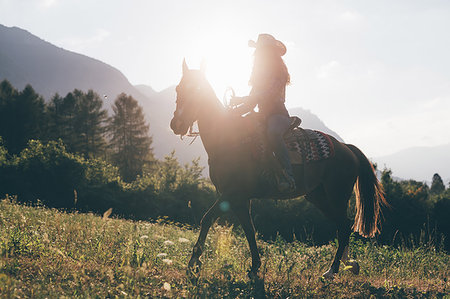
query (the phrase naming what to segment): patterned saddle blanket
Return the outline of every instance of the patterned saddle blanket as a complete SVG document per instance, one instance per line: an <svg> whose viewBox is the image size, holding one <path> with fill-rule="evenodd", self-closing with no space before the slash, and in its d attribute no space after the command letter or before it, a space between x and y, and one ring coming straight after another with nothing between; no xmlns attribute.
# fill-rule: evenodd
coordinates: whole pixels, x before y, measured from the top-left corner
<svg viewBox="0 0 450 299"><path fill-rule="evenodd" d="M295 128L289 131L284 135L284 139L289 151L292 164L303 164L322 160L330 158L334 156L334 146L329 136L323 132L307 129Z"/></svg>
<svg viewBox="0 0 450 299"><path fill-rule="evenodd" d="M292 164L305 164L330 158L334 156L334 146L329 136L323 132L297 127L288 131L284 136L284 140L287 146ZM248 130L244 133L244 138L240 141L250 147L253 157L258 160L264 160L268 152L268 145L265 136L265 128L261 121L248 119L247 126Z"/></svg>

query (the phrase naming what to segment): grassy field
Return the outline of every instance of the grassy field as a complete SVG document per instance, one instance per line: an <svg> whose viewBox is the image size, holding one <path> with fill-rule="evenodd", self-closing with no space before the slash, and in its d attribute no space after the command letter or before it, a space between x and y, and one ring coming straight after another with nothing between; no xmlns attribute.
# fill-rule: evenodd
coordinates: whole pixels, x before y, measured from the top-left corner
<svg viewBox="0 0 450 299"><path fill-rule="evenodd" d="M104 218L88 214L66 213L40 207L27 207L13 203L9 200L1 200L0 208L0 298L119 297L192 297L211 298L230 297L234 298L261 297L275 298L312 297L367 298L372 297L409 298L449 298L450 256L425 246L418 246L413 249L398 249L386 246L378 246L370 242L352 241L351 255L359 261L361 268L360 274L356 276L349 271L341 271L333 281L326 281L320 278L330 263L336 248L335 244L317 247L307 246L299 242L286 243L281 240L273 243L259 242L263 263L259 280L252 281L247 278L246 272L250 265L250 256L246 240L238 230L218 225L213 227L208 237L203 258L203 267L196 283L187 279L185 272L188 259L199 230L165 223L134 222L125 220Z"/></svg>

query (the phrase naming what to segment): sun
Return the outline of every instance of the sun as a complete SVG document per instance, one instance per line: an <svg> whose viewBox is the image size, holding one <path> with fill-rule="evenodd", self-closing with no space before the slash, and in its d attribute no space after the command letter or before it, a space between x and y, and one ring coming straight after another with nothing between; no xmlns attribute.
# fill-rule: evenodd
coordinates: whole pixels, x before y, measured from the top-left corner
<svg viewBox="0 0 450 299"><path fill-rule="evenodd" d="M228 32L219 32L212 30L209 32L205 32L195 37L191 44L189 51L187 51L186 58L189 67L198 69L203 59L206 64L206 75L207 79L215 91L218 98L222 98L227 87L231 87L236 91L236 95L244 96L248 94L249 90L248 82L251 70L253 59L253 50L247 47L247 43L249 38L241 35Z"/></svg>

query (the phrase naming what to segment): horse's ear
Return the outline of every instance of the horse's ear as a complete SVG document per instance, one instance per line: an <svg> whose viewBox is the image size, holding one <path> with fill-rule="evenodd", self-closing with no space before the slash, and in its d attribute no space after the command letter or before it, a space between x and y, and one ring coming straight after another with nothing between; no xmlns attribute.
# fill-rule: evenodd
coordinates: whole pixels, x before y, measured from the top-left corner
<svg viewBox="0 0 450 299"><path fill-rule="evenodd" d="M200 68L201 73L204 74L205 74L206 68L206 62L205 58L202 58Z"/></svg>
<svg viewBox="0 0 450 299"><path fill-rule="evenodd" d="M189 70L189 69L186 62L185 57L183 60L182 67L183 75L187 73Z"/></svg>

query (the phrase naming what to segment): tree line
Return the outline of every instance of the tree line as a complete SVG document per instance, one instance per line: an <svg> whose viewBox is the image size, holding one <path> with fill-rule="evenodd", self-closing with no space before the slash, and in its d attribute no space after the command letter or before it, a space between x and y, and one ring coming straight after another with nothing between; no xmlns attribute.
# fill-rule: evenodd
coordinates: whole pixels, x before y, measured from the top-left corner
<svg viewBox="0 0 450 299"><path fill-rule="evenodd" d="M17 154L26 147L29 140L36 139L46 142L61 139L69 152L75 153L87 158L102 158L117 166L123 179L129 182L134 180L142 171L143 167L154 160L151 148L152 139L149 135L149 125L146 123L142 108L132 96L121 94L116 98L112 106L113 115L109 117L107 112L104 108L102 97L92 90L85 92L76 89L63 97L56 93L47 104L29 84L21 91L17 90L5 79L0 84L0 132L5 146L11 154Z"/></svg>
<svg viewBox="0 0 450 299"><path fill-rule="evenodd" d="M172 152L161 160L154 159L151 147L152 143L141 107L130 95L121 94L114 100L111 117L103 107L104 98L91 90L85 93L77 89L63 97L57 94L47 103L28 85L21 92L12 87L7 80L0 83L0 198L8 197L21 202L45 205L51 207L101 214L112 207L114 215L137 220L156 220L161 218L178 223L198 225L203 214L218 197L210 182L201 176L202 170L197 159L186 165L180 165ZM395 181L389 169L385 169L380 176L390 207L383 210L383 230L376 240L383 243L408 246L420 242L450 250L450 187L446 187L438 173L433 176L431 185L413 180ZM329 242L336 237L335 225L323 216L317 208L302 197L296 199L276 201L266 199L252 201L252 214L259 236L267 240L275 240L280 237L289 241L295 239L317 245ZM233 213L224 215L220 221L238 225ZM355 196L352 196L348 212L350 218L354 217Z"/></svg>
<svg viewBox="0 0 450 299"><path fill-rule="evenodd" d="M198 224L204 211L214 200L216 195L211 185L201 174L203 169L197 159L186 165L180 165L173 152L162 160L154 159L152 147L152 138L149 134L149 125L145 120L142 108L132 96L120 94L112 104L112 116L108 115L103 103L106 99L92 90L85 92L76 89L64 96L56 94L47 102L29 85L19 92L5 79L0 84L0 198L8 197L23 203L40 204L50 207L100 214L113 207L113 215L139 220L155 220L162 216L181 223Z"/></svg>

